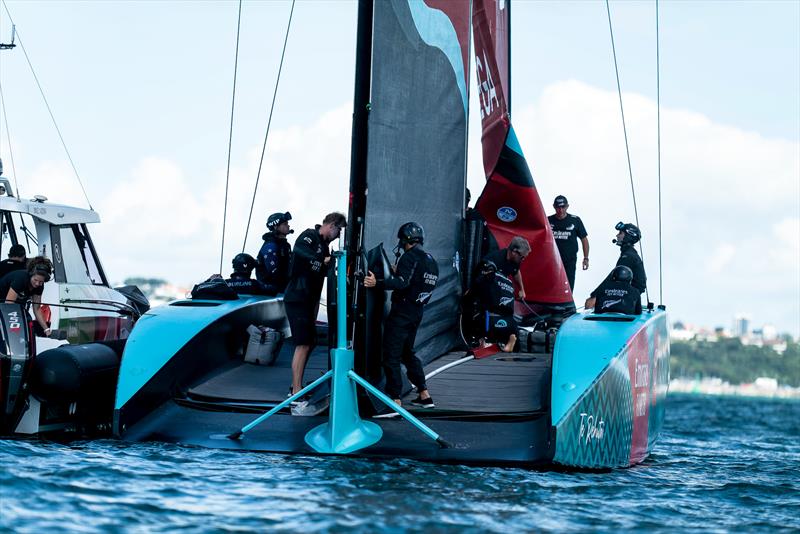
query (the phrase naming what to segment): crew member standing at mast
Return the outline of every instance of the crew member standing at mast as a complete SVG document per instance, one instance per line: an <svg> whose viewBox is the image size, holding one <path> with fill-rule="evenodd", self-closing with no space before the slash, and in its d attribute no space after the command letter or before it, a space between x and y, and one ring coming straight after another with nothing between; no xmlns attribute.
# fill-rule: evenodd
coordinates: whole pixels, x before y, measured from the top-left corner
<svg viewBox="0 0 800 534"><path fill-rule="evenodd" d="M570 285L570 290L574 289L578 247L577 240L581 241L583 256L582 269L586 271L589 267L589 248L588 235L580 217L566 213L569 207L566 196L558 195L554 200L553 207L557 210L555 214L549 216L548 220Z"/></svg>
<svg viewBox="0 0 800 534"><path fill-rule="evenodd" d="M309 353L316 344L316 320L322 288L326 274L326 267L330 260L329 243L339 237L342 228L346 227L346 218L342 213L334 212L325 216L321 225L317 225L312 229L305 230L296 240L290 268L290 279L286 288L283 300L295 347L292 363L292 379L291 394L298 393L302 388L302 380Z"/></svg>
<svg viewBox="0 0 800 534"><path fill-rule="evenodd" d="M379 281L371 271L364 280L364 287L382 290L393 290L391 310L384 323L383 346L383 366L386 379L385 392L397 405L401 405L402 381L401 363L405 365L409 381L416 387L419 396L410 402L415 406L432 409L435 405L428 391L422 365L413 350L417 331L423 316L423 307L429 300L438 280L438 266L434 258L422 249L424 238L424 229L416 222L407 222L398 229L398 247L404 251L397 264L393 276Z"/></svg>

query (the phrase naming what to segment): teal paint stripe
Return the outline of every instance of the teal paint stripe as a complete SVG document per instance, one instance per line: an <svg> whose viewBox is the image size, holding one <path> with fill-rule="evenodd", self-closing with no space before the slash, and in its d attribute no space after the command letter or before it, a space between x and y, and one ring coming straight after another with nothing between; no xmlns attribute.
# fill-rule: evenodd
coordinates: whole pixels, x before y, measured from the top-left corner
<svg viewBox="0 0 800 534"><path fill-rule="evenodd" d="M456 76L456 82L462 97L462 101L466 116L468 106L468 100L464 67L462 59L461 49L456 31L449 17L442 11L430 8L421 0L408 0L409 9L420 36L425 43L442 50L452 66Z"/></svg>
<svg viewBox="0 0 800 534"><path fill-rule="evenodd" d="M509 129L505 144L509 148L524 158L524 155L517 137L514 130L513 126L509 126Z"/></svg>

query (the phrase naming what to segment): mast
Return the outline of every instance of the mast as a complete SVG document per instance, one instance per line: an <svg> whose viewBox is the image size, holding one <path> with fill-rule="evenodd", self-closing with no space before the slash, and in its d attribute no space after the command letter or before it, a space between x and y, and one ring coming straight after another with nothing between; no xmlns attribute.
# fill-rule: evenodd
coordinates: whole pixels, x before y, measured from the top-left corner
<svg viewBox="0 0 800 534"><path fill-rule="evenodd" d="M345 245L350 259L356 259L361 247L365 209L365 200L367 185L366 181L370 87L372 51L373 0L359 0L358 11L356 56L351 147L350 198L348 226Z"/></svg>
<svg viewBox="0 0 800 534"><path fill-rule="evenodd" d="M371 78L373 14L374 0L359 0L358 7L356 54L351 146L350 199L347 230L345 238L345 247L347 251L349 291L347 302L351 303L351 309L347 311L348 333L357 351L356 361L360 370L364 370L364 354L355 339L364 337L364 321L359 321L356 315L359 309L363 309L364 299L363 288L360 288L355 276L357 270L367 271L366 265L360 265L363 248L363 240L366 203L367 181L368 127Z"/></svg>

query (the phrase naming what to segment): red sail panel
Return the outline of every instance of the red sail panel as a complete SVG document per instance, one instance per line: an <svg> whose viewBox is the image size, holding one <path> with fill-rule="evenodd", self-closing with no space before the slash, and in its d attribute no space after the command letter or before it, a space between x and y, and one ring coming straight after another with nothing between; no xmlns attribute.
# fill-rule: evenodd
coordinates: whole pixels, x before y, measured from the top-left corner
<svg viewBox="0 0 800 534"><path fill-rule="evenodd" d="M475 0L473 7L473 32L475 40L476 70L479 103L482 125L482 140L485 175L490 176L502 149L510 124L508 113L508 91L506 86L509 79L508 62L508 21L507 10L495 0Z"/></svg>
<svg viewBox="0 0 800 534"><path fill-rule="evenodd" d="M476 204L476 209L486 221L488 229L500 247L505 247L515 235L523 236L530 242L532 249L531 255L522 265L521 270L527 302L547 304L565 304L573 302L567 278L559 256L545 212L530 171L510 122L507 104L507 88L509 84L508 61L508 44L507 1L475 0L473 21L476 49L476 61L483 132L482 137L484 165L487 176L487 183Z"/></svg>

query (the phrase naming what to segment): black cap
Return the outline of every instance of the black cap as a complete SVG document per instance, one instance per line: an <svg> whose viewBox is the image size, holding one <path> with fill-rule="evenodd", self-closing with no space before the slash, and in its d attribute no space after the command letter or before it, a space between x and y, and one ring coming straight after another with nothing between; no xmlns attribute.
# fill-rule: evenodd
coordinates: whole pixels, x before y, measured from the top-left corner
<svg viewBox="0 0 800 534"><path fill-rule="evenodd" d="M553 207L557 208L561 207L565 207L568 206L568 201L566 197L562 195L557 195L559 196L556 196L553 203Z"/></svg>

